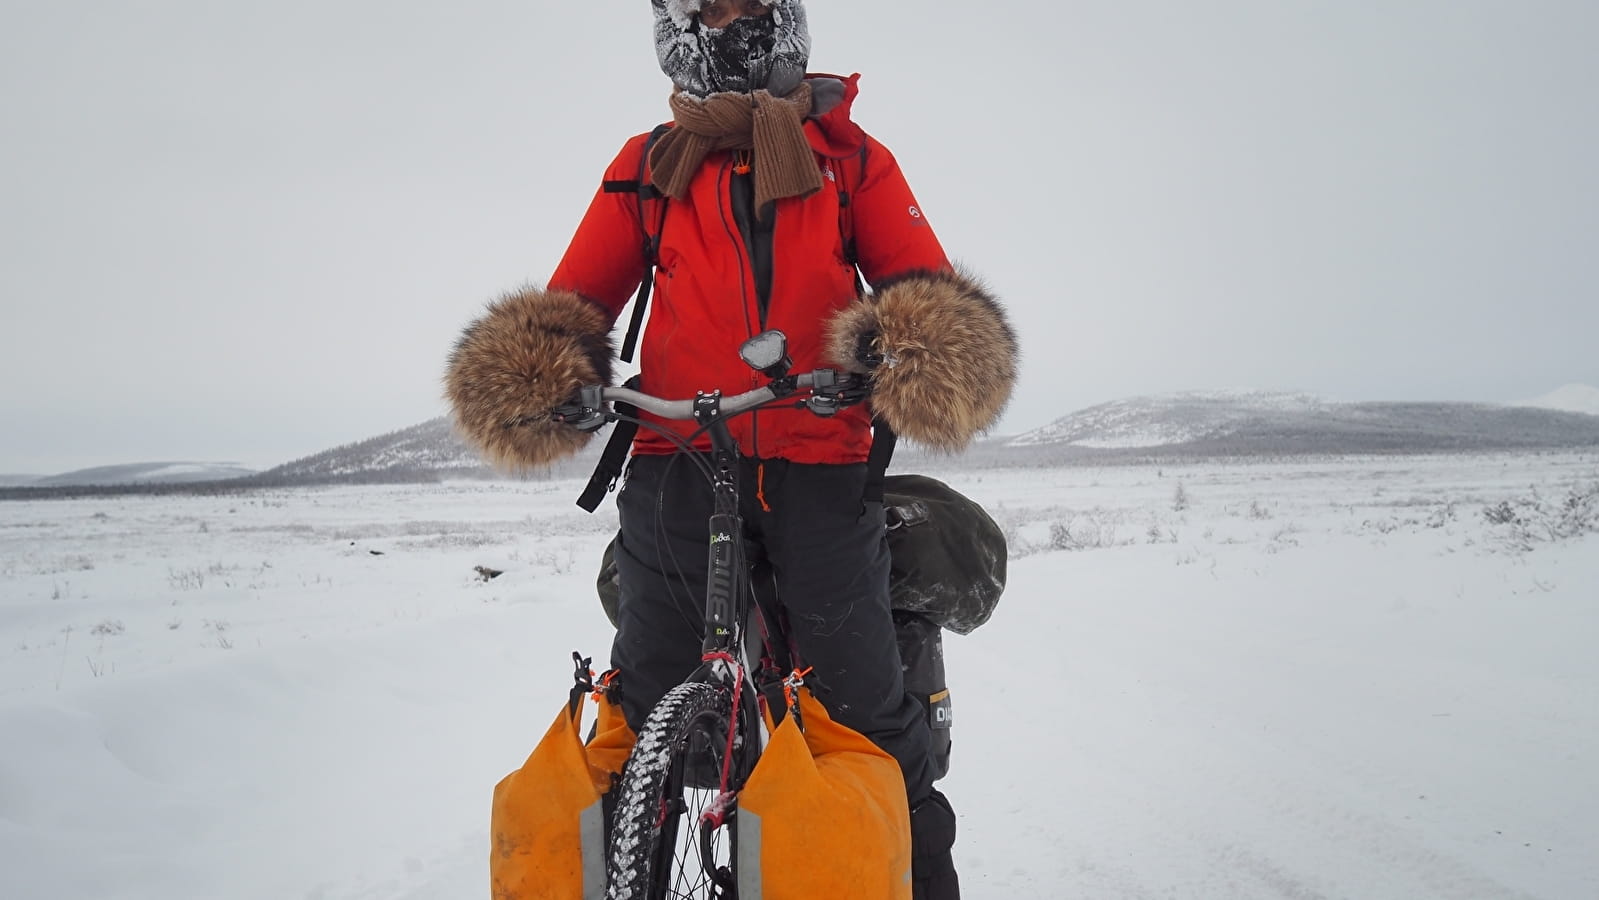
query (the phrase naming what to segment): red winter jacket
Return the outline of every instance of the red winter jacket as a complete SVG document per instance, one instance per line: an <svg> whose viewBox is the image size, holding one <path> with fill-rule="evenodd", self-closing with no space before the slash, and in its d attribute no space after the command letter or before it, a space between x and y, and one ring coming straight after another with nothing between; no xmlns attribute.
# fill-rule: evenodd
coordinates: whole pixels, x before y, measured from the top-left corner
<svg viewBox="0 0 1599 900"><path fill-rule="evenodd" d="M749 249L735 221L731 196L731 153L713 152L691 181L687 198L668 200L647 324L639 357L642 391L679 400L716 388L732 395L764 384L766 379L743 363L737 352L743 341L768 328L785 332L795 373L833 365L822 357L826 319L855 299L855 280L843 246L840 190L848 190L860 272L872 285L918 270L949 270L949 262L890 152L848 118L859 75L848 77L844 102L823 116L806 120L805 130L824 176L824 188L809 197L776 200L769 298L763 323ZM637 195L600 189L548 285L591 299L606 309L613 323L636 289L645 265ZM868 411L854 406L827 420L803 410L777 409L741 415L729 423L743 455L808 463L851 463L865 460L871 442ZM604 174L607 181L635 181L648 134L630 139ZM671 454L677 447L648 429L641 429L633 450L643 454ZM696 428L691 422L673 422L666 425L684 436ZM655 201L647 202L646 216L657 216Z"/></svg>

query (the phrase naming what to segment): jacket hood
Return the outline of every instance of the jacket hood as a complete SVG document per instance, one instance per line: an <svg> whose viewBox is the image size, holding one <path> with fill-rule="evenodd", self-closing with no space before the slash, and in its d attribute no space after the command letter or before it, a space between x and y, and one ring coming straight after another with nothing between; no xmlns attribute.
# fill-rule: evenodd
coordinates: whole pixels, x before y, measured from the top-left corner
<svg viewBox="0 0 1599 900"><path fill-rule="evenodd" d="M814 115L806 120L805 130L811 146L819 155L830 158L842 158L854 155L860 151L865 142L865 132L851 118L852 104L858 93L859 72L846 77L826 74L808 74L805 78L813 84L813 90L817 90L816 81L830 79L843 84L843 97L830 108L819 115Z"/></svg>

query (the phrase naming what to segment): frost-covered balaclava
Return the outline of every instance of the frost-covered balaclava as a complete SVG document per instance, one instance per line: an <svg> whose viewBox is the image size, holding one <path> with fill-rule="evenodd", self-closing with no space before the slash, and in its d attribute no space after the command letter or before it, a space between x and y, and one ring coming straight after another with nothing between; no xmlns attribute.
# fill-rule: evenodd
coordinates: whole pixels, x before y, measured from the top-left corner
<svg viewBox="0 0 1599 900"><path fill-rule="evenodd" d="M683 92L701 98L720 92L746 93L764 88L776 96L787 95L802 82L808 61L810 42L802 0L759 0L772 11L766 16L743 16L722 29L703 28L696 17L703 0L651 0L655 15L655 36L660 67Z"/></svg>

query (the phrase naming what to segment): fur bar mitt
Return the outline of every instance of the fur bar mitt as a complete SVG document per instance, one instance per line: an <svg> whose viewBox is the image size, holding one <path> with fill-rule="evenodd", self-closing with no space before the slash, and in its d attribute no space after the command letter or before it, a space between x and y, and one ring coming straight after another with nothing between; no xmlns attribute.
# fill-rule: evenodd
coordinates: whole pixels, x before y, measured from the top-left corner
<svg viewBox="0 0 1599 900"><path fill-rule="evenodd" d="M575 397L580 386L611 383L613 350L608 337L609 322L602 308L570 291L543 291L529 287L492 301L484 315L466 327L450 355L445 376L446 393L458 431L495 467L514 472L545 466L579 451L593 436L551 420L552 408Z"/></svg>
<svg viewBox="0 0 1599 900"><path fill-rule="evenodd" d="M955 271L920 271L880 284L869 297L840 311L829 324L828 351L831 360L851 371L871 374L873 410L898 434L932 449L951 452L964 449L976 436L993 426L1009 401L1017 376L1018 342L1002 307L975 279Z"/></svg>

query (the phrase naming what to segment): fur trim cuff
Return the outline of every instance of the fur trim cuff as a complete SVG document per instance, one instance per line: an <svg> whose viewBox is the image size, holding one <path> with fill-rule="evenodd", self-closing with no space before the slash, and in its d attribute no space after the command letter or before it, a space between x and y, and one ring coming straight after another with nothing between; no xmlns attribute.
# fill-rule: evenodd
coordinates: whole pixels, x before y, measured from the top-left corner
<svg viewBox="0 0 1599 900"><path fill-rule="evenodd" d="M975 279L956 271L920 271L879 285L871 296L840 311L829 324L828 356L836 363L856 372L871 372L873 408L897 434L936 450L958 451L995 424L1010 398L1017 376L1018 342L1001 305ZM882 360L872 368L861 360L867 354Z"/></svg>
<svg viewBox="0 0 1599 900"><path fill-rule="evenodd" d="M608 337L609 323L603 309L574 293L526 288L493 301L484 315L465 328L449 357L444 383L458 432L494 466L514 472L544 466L579 451L593 436L549 420L553 408L575 396L580 386L611 383L613 351Z"/></svg>

